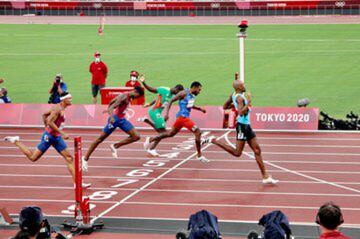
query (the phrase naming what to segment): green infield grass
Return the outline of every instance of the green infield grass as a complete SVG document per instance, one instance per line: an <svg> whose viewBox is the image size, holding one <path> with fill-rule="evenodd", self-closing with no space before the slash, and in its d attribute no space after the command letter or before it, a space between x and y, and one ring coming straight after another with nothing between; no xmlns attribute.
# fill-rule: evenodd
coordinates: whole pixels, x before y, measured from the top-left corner
<svg viewBox="0 0 360 239"><path fill-rule="evenodd" d="M6 80L4 84L8 89L10 98L16 103L47 103L48 91L56 73L62 73L74 98L74 103L91 103L90 75L88 71L89 65L93 59L93 53L98 49L102 54L102 59L110 69L106 86L123 86L131 70L136 70L146 75L149 86L171 86L181 83L187 86L193 81L200 81L203 85L203 90L197 101L199 105L221 105L231 92L234 74L239 68L239 47L236 26L222 25L120 25L105 26L104 36L97 36L97 25L30 25L0 25L0 76ZM246 43L246 85L253 95L253 106L295 106L297 99L308 97L311 101L310 106L317 107L336 117L342 117L351 110L360 111L360 25L262 25L250 26ZM148 94L147 101L155 97Z"/></svg>

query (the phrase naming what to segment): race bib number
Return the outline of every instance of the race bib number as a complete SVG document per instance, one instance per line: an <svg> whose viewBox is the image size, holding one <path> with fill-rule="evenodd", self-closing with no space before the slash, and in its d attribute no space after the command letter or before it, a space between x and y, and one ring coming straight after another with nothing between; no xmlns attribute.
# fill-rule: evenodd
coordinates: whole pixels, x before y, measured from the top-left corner
<svg viewBox="0 0 360 239"><path fill-rule="evenodd" d="M193 99L189 99L188 101L187 108L192 108L194 105L195 101L194 97Z"/></svg>

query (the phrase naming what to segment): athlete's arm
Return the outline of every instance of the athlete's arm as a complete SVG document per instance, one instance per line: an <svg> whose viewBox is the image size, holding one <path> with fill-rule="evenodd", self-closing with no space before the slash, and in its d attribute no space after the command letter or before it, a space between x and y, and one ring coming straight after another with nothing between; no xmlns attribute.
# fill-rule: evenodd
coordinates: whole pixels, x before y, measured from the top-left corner
<svg viewBox="0 0 360 239"><path fill-rule="evenodd" d="M42 116L42 117L45 127L47 126L47 117L50 115L51 111L52 110L47 110L49 111L44 112Z"/></svg>
<svg viewBox="0 0 360 239"><path fill-rule="evenodd" d="M230 96L226 101L223 106L224 111L225 110L230 109L233 107L232 101L232 97L230 94Z"/></svg>
<svg viewBox="0 0 360 239"><path fill-rule="evenodd" d="M145 77L143 74L139 79L142 83L145 88L149 91L153 93L157 93L157 89L146 84L145 81Z"/></svg>
<svg viewBox="0 0 360 239"><path fill-rule="evenodd" d="M68 139L69 137L68 135L63 132L63 131L59 129L55 123L56 120L59 116L61 112L60 108L57 106L56 106L50 110L50 114L47 118L47 125L56 132L60 134L64 139Z"/></svg>
<svg viewBox="0 0 360 239"><path fill-rule="evenodd" d="M251 101L252 95L250 91L246 91L245 94L244 94L248 101L248 104L251 108Z"/></svg>
<svg viewBox="0 0 360 239"><path fill-rule="evenodd" d="M201 107L193 106L192 109L200 111L203 113L206 113L206 109L205 109Z"/></svg>
<svg viewBox="0 0 360 239"><path fill-rule="evenodd" d="M245 115L248 111L248 105L244 105L244 99L242 99L239 95L236 99L237 103L238 103L238 107L237 112L238 110L238 115Z"/></svg>
<svg viewBox="0 0 360 239"><path fill-rule="evenodd" d="M168 116L172 103L179 100L184 98L186 96L186 92L185 90L180 92L172 98L166 106L165 109L165 118L164 116L165 121L167 121L169 117Z"/></svg>
<svg viewBox="0 0 360 239"><path fill-rule="evenodd" d="M156 100L153 101L149 103L144 105L144 109L145 108L149 107L155 104Z"/></svg>

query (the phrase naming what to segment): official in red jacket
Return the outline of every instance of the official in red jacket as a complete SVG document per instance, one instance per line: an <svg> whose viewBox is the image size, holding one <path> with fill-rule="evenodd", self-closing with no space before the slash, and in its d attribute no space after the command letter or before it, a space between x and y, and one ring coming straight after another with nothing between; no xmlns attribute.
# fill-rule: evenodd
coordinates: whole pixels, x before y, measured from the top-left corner
<svg viewBox="0 0 360 239"><path fill-rule="evenodd" d="M139 73L136 71L131 71L130 74L130 79L126 82L125 86L128 87L133 87L140 86L141 88L141 84L138 80L139 76Z"/></svg>
<svg viewBox="0 0 360 239"><path fill-rule="evenodd" d="M93 103L96 104L97 102L97 95L101 88L105 87L106 83L106 78L108 73L108 69L105 63L101 61L100 57L101 55L98 51L94 53L95 60L90 64L89 71L92 75L92 80L91 85L92 83L92 89Z"/></svg>

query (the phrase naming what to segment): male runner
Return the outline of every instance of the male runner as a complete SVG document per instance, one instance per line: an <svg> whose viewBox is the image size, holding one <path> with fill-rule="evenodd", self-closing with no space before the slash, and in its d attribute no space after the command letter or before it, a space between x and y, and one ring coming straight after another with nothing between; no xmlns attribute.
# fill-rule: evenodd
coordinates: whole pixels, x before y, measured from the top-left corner
<svg viewBox="0 0 360 239"><path fill-rule="evenodd" d="M16 145L27 158L33 162L35 162L48 150L50 146L53 146L60 155L62 155L65 160L69 171L72 177L75 184L75 173L74 169L73 158L67 149L67 144L63 141L70 138L63 130L63 125L65 121L65 109L72 104L72 98L71 93L65 92L60 95L60 103L53 105L50 110L46 111L42 116L45 127L45 131L42 136L40 142L34 152L31 150L21 142L19 136L8 136L3 139L6 141L8 141ZM83 187L88 187L91 185L83 183Z"/></svg>
<svg viewBox="0 0 360 239"><path fill-rule="evenodd" d="M133 91L127 93L123 93L119 95L115 98L109 103L108 108L104 113L108 113L109 115L108 122L100 136L91 144L86 154L82 159L82 167L83 171L88 172L88 161L91 155L96 148L101 143L117 128L119 128L130 136L117 143L109 145L114 158L118 158L117 149L122 146L138 141L140 139L140 135L134 127L126 118L126 111L128 107L131 100L140 97L144 95L144 91L140 86L136 86Z"/></svg>
<svg viewBox="0 0 360 239"><path fill-rule="evenodd" d="M169 117L169 111L173 102L179 101L179 106L180 110L177 114L177 119L170 131L164 132L153 138L147 138L145 142L144 147L147 149L153 150L155 145L159 143L163 138L173 137L184 127L191 131L195 136L195 141L197 153L197 159L203 162L210 162L202 155L201 148L201 131L190 118L191 109L193 109L206 113L206 110L200 107L194 105L195 101L195 97L201 92L202 86L199 82L195 81L191 85L190 89L186 89L180 92L171 99L165 108L165 121L167 121ZM153 142L155 143L151 145L151 148L149 144Z"/></svg>
<svg viewBox="0 0 360 239"><path fill-rule="evenodd" d="M245 84L238 80L233 81L233 87L235 91L224 104L224 109L229 109L233 104L238 113L236 129L236 148L216 140L215 138L210 139L210 142L218 146L229 153L236 157L240 157L244 148L246 141L250 147L253 151L255 155L255 159L260 169L262 175L263 181L262 179L263 184L275 184L279 181L274 179L266 173L266 170L262 159L261 150L256 137L255 133L252 129L250 125L250 94L245 95L246 89Z"/></svg>
<svg viewBox="0 0 360 239"><path fill-rule="evenodd" d="M151 106L148 111L149 119L145 117L143 118L139 118L138 121L144 122L150 125L156 131L159 133L162 133L166 131L166 124L162 114L164 108L169 102L173 96L184 90L184 88L180 83L171 89L167 87L162 87L154 88L148 85L145 81L145 77L141 75L140 80L146 89L152 93L157 94L157 99L148 105ZM155 141L150 149L147 150L148 153L153 156L157 156L160 155L156 152L155 147L159 141Z"/></svg>

